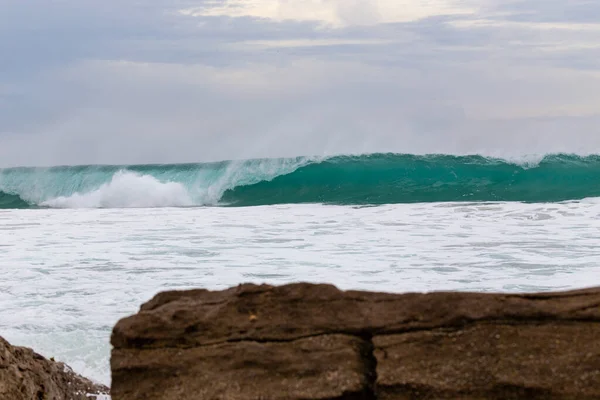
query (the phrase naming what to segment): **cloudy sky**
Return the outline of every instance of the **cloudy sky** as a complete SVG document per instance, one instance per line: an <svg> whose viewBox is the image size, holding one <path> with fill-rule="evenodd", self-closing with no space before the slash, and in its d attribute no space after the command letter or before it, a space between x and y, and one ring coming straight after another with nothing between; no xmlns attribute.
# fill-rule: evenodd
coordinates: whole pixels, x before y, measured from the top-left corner
<svg viewBox="0 0 600 400"><path fill-rule="evenodd" d="M0 165L179 162L242 158L386 151L421 153L481 153L501 156L561 151L585 153L600 152L600 2L593 0L57 0L0 0Z"/></svg>

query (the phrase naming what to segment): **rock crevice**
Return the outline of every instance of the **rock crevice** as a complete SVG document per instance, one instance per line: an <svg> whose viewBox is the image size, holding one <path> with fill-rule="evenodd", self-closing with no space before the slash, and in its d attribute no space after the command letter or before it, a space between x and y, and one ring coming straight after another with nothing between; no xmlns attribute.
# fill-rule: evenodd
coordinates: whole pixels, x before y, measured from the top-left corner
<svg viewBox="0 0 600 400"><path fill-rule="evenodd" d="M377 358L375 355L375 347L372 336L369 334L364 334L363 339L365 342L365 350L362 356L363 362L365 366L366 372L365 380L366 382L366 400L377 400Z"/></svg>

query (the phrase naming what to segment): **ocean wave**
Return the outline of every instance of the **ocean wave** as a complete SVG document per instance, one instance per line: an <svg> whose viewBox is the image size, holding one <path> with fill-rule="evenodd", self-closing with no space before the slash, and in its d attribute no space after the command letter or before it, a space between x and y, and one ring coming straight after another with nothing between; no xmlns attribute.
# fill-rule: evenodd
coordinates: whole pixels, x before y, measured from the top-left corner
<svg viewBox="0 0 600 400"><path fill-rule="evenodd" d="M13 209L32 208L33 205L23 200L19 195L11 194L0 191L0 209Z"/></svg>
<svg viewBox="0 0 600 400"><path fill-rule="evenodd" d="M13 168L0 170L0 208L29 208L34 207L79 208L172 207L208 206L245 206L296 203L315 203L360 205L423 202L488 201L553 202L600 197L600 155L581 156L566 154L554 154L516 159L504 159L479 156L384 154L339 156L325 158L309 157L231 161L211 163L170 165L84 166L43 168Z"/></svg>

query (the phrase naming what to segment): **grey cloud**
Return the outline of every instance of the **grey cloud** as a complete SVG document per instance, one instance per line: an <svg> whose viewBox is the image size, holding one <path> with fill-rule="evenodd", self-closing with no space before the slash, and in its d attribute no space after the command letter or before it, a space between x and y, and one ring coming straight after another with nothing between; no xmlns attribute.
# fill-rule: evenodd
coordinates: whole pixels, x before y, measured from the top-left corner
<svg viewBox="0 0 600 400"><path fill-rule="evenodd" d="M74 0L59 2L10 0L2 5L0 36L0 88L10 86L10 90L0 90L0 165L86 163L178 162L236 158L367 151L524 153L531 152L600 150L600 137L594 130L599 121L600 75L596 75L598 50L568 45L593 43L598 34L593 31L539 29L529 23L550 22L573 23L592 22L590 16L600 14L600 5L582 1L569 2L528 0L508 2L495 1L479 15L450 15L433 17L411 22L325 29L316 22L279 22L247 17L194 17L177 14L177 10L202 4L198 1L158 1L141 3L133 0L84 3ZM369 11L347 8L343 17L349 21ZM489 20L500 24L476 25L477 20ZM279 41L296 41L293 46L277 45ZM566 40L568 48L552 49Z"/></svg>
<svg viewBox="0 0 600 400"><path fill-rule="evenodd" d="M566 22L589 23L597 23L600 19L600 8L596 2L587 0L572 0L568 1L552 0L512 0L514 1L498 2L494 9L498 11L508 12L510 14L500 17L516 21L543 22Z"/></svg>

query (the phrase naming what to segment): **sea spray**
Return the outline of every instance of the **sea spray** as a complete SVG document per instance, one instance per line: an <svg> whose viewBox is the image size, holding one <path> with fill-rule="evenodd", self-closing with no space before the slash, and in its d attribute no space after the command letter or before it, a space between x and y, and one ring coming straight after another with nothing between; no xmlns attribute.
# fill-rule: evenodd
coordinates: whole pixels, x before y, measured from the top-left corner
<svg viewBox="0 0 600 400"><path fill-rule="evenodd" d="M55 208L133 208L156 207L183 207L195 205L182 183L174 182L162 182L150 175L141 175L135 172L119 171L112 176L111 182L101 185L98 189L85 193L76 193L67 197L63 196L44 201L39 205Z"/></svg>

